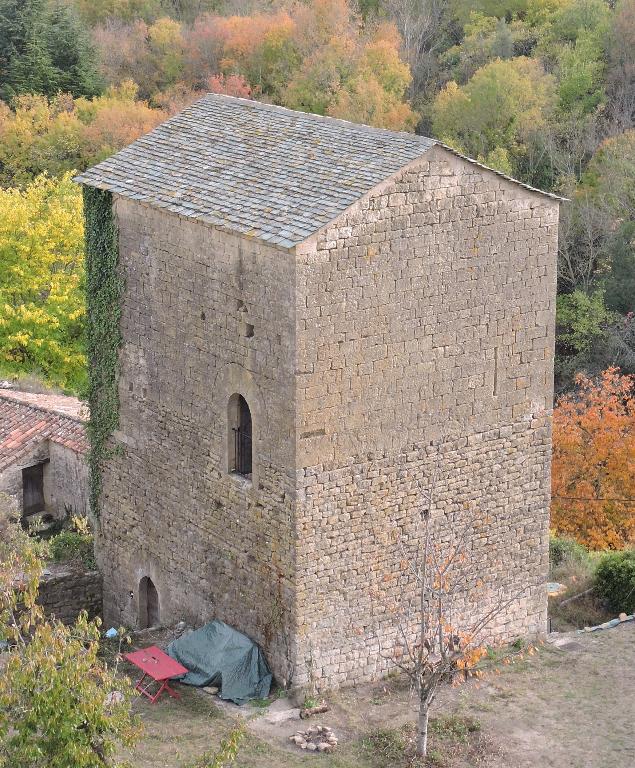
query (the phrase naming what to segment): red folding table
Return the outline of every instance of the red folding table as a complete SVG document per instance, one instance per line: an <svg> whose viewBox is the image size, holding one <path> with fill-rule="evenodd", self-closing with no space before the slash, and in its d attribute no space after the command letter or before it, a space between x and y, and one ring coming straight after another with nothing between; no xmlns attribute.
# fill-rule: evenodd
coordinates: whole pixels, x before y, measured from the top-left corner
<svg viewBox="0 0 635 768"><path fill-rule="evenodd" d="M157 647L153 646L126 654L124 658L144 672L134 687L154 704L165 689L171 697L179 698L179 694L169 686L168 681L172 678L186 674L188 670ZM150 693L149 689L155 681L160 686L154 695ZM146 677L152 678L146 685L142 685Z"/></svg>

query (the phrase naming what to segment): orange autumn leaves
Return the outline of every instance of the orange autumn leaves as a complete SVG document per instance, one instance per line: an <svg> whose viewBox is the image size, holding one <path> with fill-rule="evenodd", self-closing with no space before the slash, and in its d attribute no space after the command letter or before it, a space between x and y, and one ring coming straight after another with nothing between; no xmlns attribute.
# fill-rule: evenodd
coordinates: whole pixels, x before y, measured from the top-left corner
<svg viewBox="0 0 635 768"><path fill-rule="evenodd" d="M313 0L309 3L292 3L243 15L201 14L190 24L162 17L150 25L140 20L129 24L104 23L92 30L101 63L101 73L107 83L116 84L128 79L134 79L142 98L171 112L210 88L219 92L244 96L292 108L398 130L413 130L420 117L407 101L412 72L401 56L401 39L393 22L384 21L364 24L351 0Z"/></svg>
<svg viewBox="0 0 635 768"><path fill-rule="evenodd" d="M596 380L580 375L574 392L560 398L554 411L553 428L552 492L551 523L557 534L572 537L591 549L620 549L635 543L635 376L620 375L618 368L608 368Z"/></svg>

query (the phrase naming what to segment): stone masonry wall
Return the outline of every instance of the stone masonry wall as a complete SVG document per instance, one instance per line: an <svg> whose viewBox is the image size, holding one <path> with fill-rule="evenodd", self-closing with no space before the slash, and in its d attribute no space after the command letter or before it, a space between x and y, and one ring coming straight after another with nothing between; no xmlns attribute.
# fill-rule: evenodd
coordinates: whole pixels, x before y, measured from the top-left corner
<svg viewBox="0 0 635 768"><path fill-rule="evenodd" d="M67 508L77 514L86 515L88 505L88 470L84 456L73 451L66 447L48 440L44 440L31 451L0 473L0 492L5 493L12 498L16 517L21 517L23 506L23 488L22 469L44 462L43 483L44 499L47 512L58 518L64 517Z"/></svg>
<svg viewBox="0 0 635 768"><path fill-rule="evenodd" d="M97 571L84 572L61 564L52 564L44 571L40 584L38 601L43 607L47 615L52 616L67 624L72 624L82 610L86 610L90 619L102 615L102 575Z"/></svg>
<svg viewBox="0 0 635 768"><path fill-rule="evenodd" d="M99 559L104 573L106 621L135 626L138 620L138 582L147 575L158 589L161 623L186 619L198 625L216 616L250 635L263 646L279 680L289 680L293 672L289 643L293 621L294 547L292 521L294 509L294 259L291 254L131 201L116 199L115 207L119 230L120 263L126 287L123 307L120 394L120 429L115 438L124 451L111 459L104 475ZM242 393L250 406L253 423L253 481L228 473L228 402L233 393Z"/></svg>
<svg viewBox="0 0 635 768"><path fill-rule="evenodd" d="M77 453L66 447L51 441L49 445L49 463L45 466L44 475L44 489L46 508L54 511L57 516L63 516L66 510L78 515L86 516L88 512L88 468L85 456Z"/></svg>
<svg viewBox="0 0 635 768"><path fill-rule="evenodd" d="M545 631L550 439L558 204L436 147L362 199L332 225L290 253L131 201L116 199L121 269L126 284L122 320L119 447L105 468L98 556L104 575L106 622L136 625L139 618L139 580L148 575L158 588L161 622L185 619L198 624L217 616L249 634L263 646L279 682L325 687L377 677L391 666L382 654L394 639L395 625L374 596L379 589L384 600L411 599L415 588L401 566L404 548L417 544L420 497L434 466L438 468L434 510L437 541L450 545L472 508L485 523L470 540L468 560L477 563L482 585L463 583L458 608L471 616L492 606L501 592L515 600L490 629L492 640ZM228 473L228 401L233 393L242 393L251 408L254 433L254 473L251 481Z"/></svg>
<svg viewBox="0 0 635 768"><path fill-rule="evenodd" d="M558 204L436 147L355 205L335 223L298 248L297 287L297 540L297 653L295 683L331 686L376 677L387 670L397 629L386 607L413 599L417 588L403 567L404 551L411 554L419 536L417 520L423 494L437 466L433 513L438 545L448 547L473 513L486 523L468 542L466 567L474 562L483 584L461 583L457 612L473 619L505 597L515 599L487 630L491 641L546 631L546 598L544 585L548 564L548 515Z"/></svg>
<svg viewBox="0 0 635 768"><path fill-rule="evenodd" d="M12 514L18 519L22 516L23 508L23 488L22 469L48 461L49 457L49 440L44 440L39 444L34 446L32 450L12 464L4 469L0 474L0 492L9 496L11 500Z"/></svg>

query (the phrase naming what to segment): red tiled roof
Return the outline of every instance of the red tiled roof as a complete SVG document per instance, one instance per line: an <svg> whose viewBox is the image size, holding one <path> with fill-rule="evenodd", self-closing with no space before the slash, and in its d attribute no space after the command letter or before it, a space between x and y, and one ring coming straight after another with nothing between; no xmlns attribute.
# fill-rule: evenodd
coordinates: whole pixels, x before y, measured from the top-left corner
<svg viewBox="0 0 635 768"><path fill-rule="evenodd" d="M0 394L0 470L4 469L25 455L38 444L46 440L60 444L78 453L86 453L89 447L84 420L88 413L80 411L81 402L74 398L57 395L42 395L30 393L2 390Z"/></svg>
<svg viewBox="0 0 635 768"><path fill-rule="evenodd" d="M88 419L88 407L86 403L75 397L64 395L59 395L47 393L42 394L8 389L0 389L0 396L4 398L8 398L40 408L47 411L50 411L85 421Z"/></svg>

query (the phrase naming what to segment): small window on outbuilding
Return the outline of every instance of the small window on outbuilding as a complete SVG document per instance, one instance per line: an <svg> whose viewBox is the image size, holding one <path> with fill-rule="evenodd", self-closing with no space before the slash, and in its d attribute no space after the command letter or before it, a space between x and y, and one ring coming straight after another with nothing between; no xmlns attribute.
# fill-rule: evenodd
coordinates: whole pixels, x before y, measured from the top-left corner
<svg viewBox="0 0 635 768"><path fill-rule="evenodd" d="M23 518L44 511L45 507L44 490L44 462L39 464L22 469L23 505Z"/></svg>
<svg viewBox="0 0 635 768"><path fill-rule="evenodd" d="M252 471L252 419L250 409L244 397L239 394L233 394L229 401L228 410L229 432L229 471L245 476L250 478Z"/></svg>

